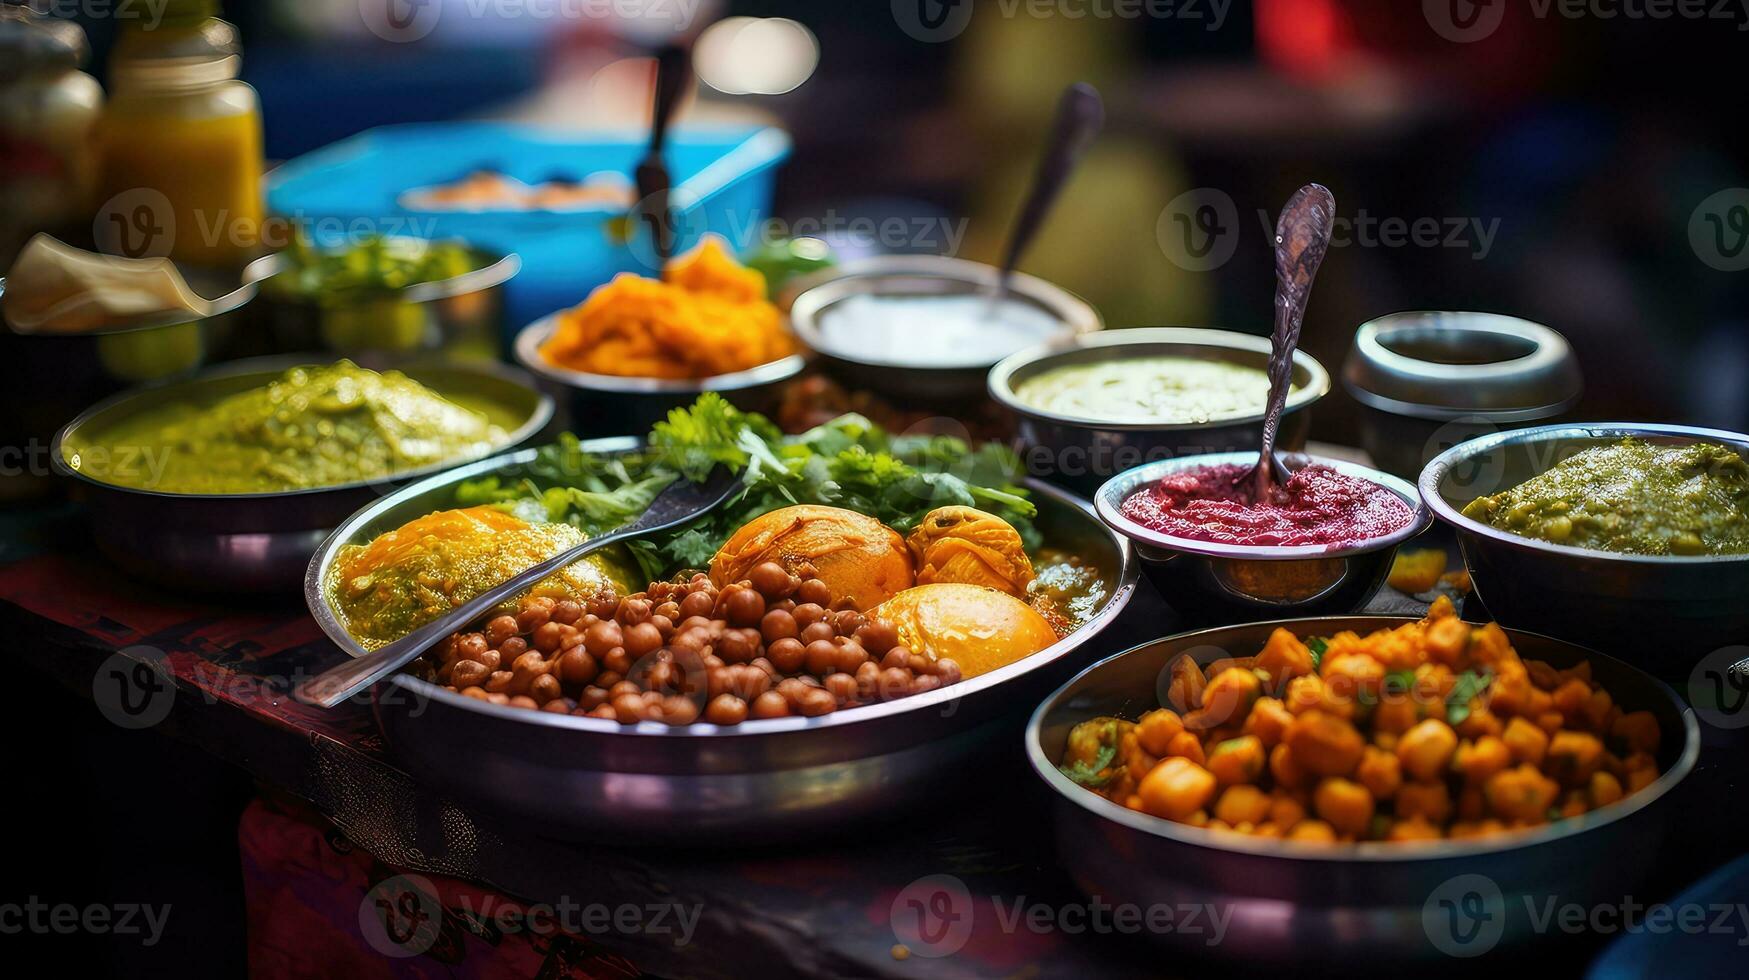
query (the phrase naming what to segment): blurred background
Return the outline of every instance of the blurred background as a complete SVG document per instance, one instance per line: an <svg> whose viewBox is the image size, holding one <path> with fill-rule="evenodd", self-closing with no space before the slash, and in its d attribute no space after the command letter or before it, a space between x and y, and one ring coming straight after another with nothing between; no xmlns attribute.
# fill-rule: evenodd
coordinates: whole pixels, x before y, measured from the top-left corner
<svg viewBox="0 0 1749 980"><path fill-rule="evenodd" d="M1308 316L1304 345L1327 364L1338 365L1358 324L1403 309L1474 309L1516 314L1559 329L1576 345L1589 383L1576 417L1668 420L1749 428L1749 332L1742 327L1749 197L1740 87L1719 82L1721 69L1745 50L1749 10L1677 4L1660 19L1616 3L1534 5L1443 0L843 0L254 0L223 5L244 42L243 78L259 91L268 160L287 160L382 123L501 118L562 128L637 131L648 117L648 51L677 37L695 42L699 86L682 111L682 124L774 122L792 134L794 153L777 176L774 216L800 232L817 226L843 250L948 252L992 261L1063 85L1081 79L1100 87L1111 122L1024 265L1092 301L1112 325L1211 325L1267 333L1272 288L1266 224L1296 186L1317 179L1334 190L1343 220ZM47 6L82 23L92 42L91 72L102 81L118 18L95 6L66 0ZM1336 403L1320 415L1318 438L1340 440L1352 410ZM1210 261L1186 236L1225 235Z"/></svg>

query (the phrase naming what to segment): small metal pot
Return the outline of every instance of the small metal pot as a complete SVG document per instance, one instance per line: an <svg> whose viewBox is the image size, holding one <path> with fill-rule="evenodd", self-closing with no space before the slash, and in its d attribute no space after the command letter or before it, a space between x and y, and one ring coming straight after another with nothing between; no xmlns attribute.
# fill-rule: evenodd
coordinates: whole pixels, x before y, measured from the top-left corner
<svg viewBox="0 0 1749 980"><path fill-rule="evenodd" d="M1552 419L1573 408L1583 391L1578 360L1565 338L1547 326L1504 315L1468 312L1401 312L1362 324L1341 373L1344 387L1362 405L1361 444L1382 470L1413 480L1432 457L1458 443L1505 428Z"/></svg>
<svg viewBox="0 0 1749 980"><path fill-rule="evenodd" d="M792 355L745 371L700 379L677 380L612 376L575 371L552 364L539 351L557 328L557 313L524 327L515 340L515 359L536 377L568 410L571 429L589 437L624 435L643 437L673 409L688 407L703 393L712 390L743 410L772 415L779 404L783 385L802 372L807 363L801 355Z"/></svg>
<svg viewBox="0 0 1749 980"><path fill-rule="evenodd" d="M119 567L143 579L186 591L212 593L291 593L301 581L311 556L333 528L359 509L408 484L468 461L456 460L401 473L391 478L285 492L238 494L169 493L123 486L99 479L90 460L72 458L97 447L109 452L103 466L125 465L118 452L130 452L137 461L139 447L111 447L101 441L102 429L137 412L168 403L220 397L267 383L291 367L322 361L322 357L296 356L243 360L186 380L130 390L93 406L63 428L54 439L50 458L57 472L75 481L75 497L83 501L95 542ZM546 431L553 417L552 400L534 390L532 379L508 366L435 364L401 366L408 376L442 390L465 390L527 413L524 422L510 434L504 449L520 447Z"/></svg>
<svg viewBox="0 0 1749 980"><path fill-rule="evenodd" d="M1132 494L1175 472L1226 464L1250 464L1257 459L1256 450L1159 461L1132 469L1104 484L1093 499L1096 511L1105 523L1132 542L1144 572L1167 600L1193 622L1228 622L1357 611L1383 586L1398 546L1426 529L1432 519L1412 484L1384 473L1341 460L1313 459L1344 474L1376 484L1400 497L1414 511L1411 522L1392 534L1344 546L1243 546L1172 537L1134 522L1122 512L1122 503Z"/></svg>
<svg viewBox="0 0 1749 980"><path fill-rule="evenodd" d="M1573 547L1520 536L1464 517L1461 508L1476 498L1515 487L1584 449L1616 442L1625 437L1672 445L1703 441L1724 445L1749 457L1749 435L1688 426L1596 423L1539 427L1490 435L1461 444L1437 456L1419 476L1420 493L1436 517L1454 527L1475 591L1491 613L1505 625L1572 638L1642 664L1664 676L1683 675L1700 658L1718 647L1749 642L1749 554L1716 556L1644 556Z"/></svg>
<svg viewBox="0 0 1749 980"><path fill-rule="evenodd" d="M284 254L268 255L244 268L245 280L261 286L261 323L276 351L331 351L373 368L420 356L470 361L497 361L505 341L505 284L522 268L517 254L502 255L470 248L476 268L466 274L363 297L339 306L277 292L268 282L289 267Z"/></svg>
<svg viewBox="0 0 1749 980"><path fill-rule="evenodd" d="M1106 421L1055 414L1029 406L1014 393L1022 383L1046 371L1071 365L1140 357L1179 357L1225 362L1265 370L1270 350L1270 339L1224 330L1177 327L1116 329L1074 337L1013 354L996 365L988 376L988 392L1013 418L1015 442L1029 473L1090 495L1111 478L1143 463L1172 458L1256 447L1261 442L1262 408L1255 415L1189 423ZM1278 446L1285 451L1303 449L1310 429L1310 408L1328 393L1331 380L1318 360L1301 351L1294 355L1293 381L1300 387L1288 398L1278 432Z"/></svg>
<svg viewBox="0 0 1749 980"><path fill-rule="evenodd" d="M855 261L798 279L785 290L781 303L788 311L794 333L819 356L824 367L852 390L865 390L904 405L922 405L951 410L982 401L986 396L986 378L991 367L1013 351L994 348L959 352L958 357L947 363L896 362L876 359L853 348L828 343L820 325L835 305L855 296L871 295L912 297L991 295L999 270L982 263L941 256L917 255L886 255ZM1016 273L1010 278L1008 299L1041 309L1062 323L1059 336L1040 340L1064 339L1100 331L1104 325L1098 313L1082 299L1055 285L1032 276Z"/></svg>
<svg viewBox="0 0 1749 980"><path fill-rule="evenodd" d="M1680 819L1678 785L1694 770L1701 736L1694 713L1666 685L1624 663L1545 636L1508 632L1518 653L1565 669L1589 659L1593 676L1624 709L1652 711L1663 731L1659 779L1614 804L1536 829L1474 840L1321 845L1214 832L1132 811L1074 783L1058 770L1069 733L1080 722L1107 715L1134 719L1157 703L1160 680L1176 658L1187 654L1204 666L1218 657L1254 655L1278 626L1304 637L1394 628L1412 620L1396 617L1344 617L1259 623L1194 632L1142 644L1089 668L1042 702L1028 725L1024 746L1035 772L1053 790L1058 859L1084 891L1108 904L1196 913L1199 930L1154 930L1149 937L1193 958L1216 972L1243 966L1321 971L1389 968L1513 949L1535 936L1535 916L1550 902L1583 906L1618 905L1642 887L1657 855L1653 845ZM1227 923L1217 942L1208 924L1217 918Z"/></svg>

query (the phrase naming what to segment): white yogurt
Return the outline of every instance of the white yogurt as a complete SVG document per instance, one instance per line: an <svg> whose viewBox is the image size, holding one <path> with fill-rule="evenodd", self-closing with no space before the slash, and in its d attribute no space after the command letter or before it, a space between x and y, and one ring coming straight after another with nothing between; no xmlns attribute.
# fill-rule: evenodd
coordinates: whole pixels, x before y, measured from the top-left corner
<svg viewBox="0 0 1749 980"><path fill-rule="evenodd" d="M993 305L986 295L906 296L864 294L850 297L826 309L818 325L822 345L828 353L840 353L856 361L914 367L973 367L989 365L1014 352L1047 341L1066 329L1061 320L1031 304L1005 299Z"/></svg>

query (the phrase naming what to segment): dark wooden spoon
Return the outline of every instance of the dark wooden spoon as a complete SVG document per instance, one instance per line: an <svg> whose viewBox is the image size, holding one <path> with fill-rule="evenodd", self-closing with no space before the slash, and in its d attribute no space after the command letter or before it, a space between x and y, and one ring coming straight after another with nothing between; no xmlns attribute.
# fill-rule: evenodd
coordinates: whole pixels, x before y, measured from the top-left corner
<svg viewBox="0 0 1749 980"><path fill-rule="evenodd" d="M1313 281L1326 254L1332 233L1335 207L1333 196L1328 189L1314 182L1295 192L1279 216L1275 241L1276 290L1271 354L1268 364L1270 384L1258 464L1235 483L1253 482L1255 501L1267 501L1273 485L1286 482L1290 474L1273 452L1293 373L1293 362Z"/></svg>
<svg viewBox="0 0 1749 980"><path fill-rule="evenodd" d="M1006 293L1009 281L1020 259L1036 235L1081 158L1103 126L1105 117L1102 99L1095 88L1085 83L1074 83L1064 90L1039 164L1007 243L990 308Z"/></svg>
<svg viewBox="0 0 1749 980"><path fill-rule="evenodd" d="M673 254L676 244L676 230L670 210L671 178L665 160L665 142L673 112L686 88L691 73L689 51L681 45L667 45L657 53L651 137L646 154L635 168L634 176L640 203L640 216L650 227L657 260L657 272L661 271Z"/></svg>

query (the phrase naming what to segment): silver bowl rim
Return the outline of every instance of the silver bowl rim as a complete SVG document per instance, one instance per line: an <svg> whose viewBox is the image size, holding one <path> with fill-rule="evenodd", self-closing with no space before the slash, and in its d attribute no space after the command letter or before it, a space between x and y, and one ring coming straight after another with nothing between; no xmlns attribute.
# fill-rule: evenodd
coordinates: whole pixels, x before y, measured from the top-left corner
<svg viewBox="0 0 1749 980"><path fill-rule="evenodd" d="M1170 473L1203 466L1254 463L1258 454L1250 450L1179 457L1143 464L1112 477L1096 491L1093 500L1098 515L1107 525L1133 542L1167 550L1220 558L1248 560L1293 560L1347 557L1375 552L1394 547L1424 531L1432 522L1432 516L1413 483L1373 468L1344 460L1303 454L1311 463L1326 465L1340 473L1370 482L1394 493L1410 507L1413 517L1407 525L1391 534L1338 546L1318 545L1275 546L1238 545L1176 537L1144 527L1122 514L1122 502L1134 493Z"/></svg>
<svg viewBox="0 0 1749 980"><path fill-rule="evenodd" d="M787 286L781 298L796 336L812 350L836 360L869 367L894 368L923 373L988 370L1003 358L982 357L931 365L899 360L869 357L825 343L816 321L822 311L846 298L868 291L861 284L880 279L936 279L975 286L974 295L993 293L1001 272L996 267L970 260L941 255L883 255L859 259L812 272ZM1104 328L1103 318L1091 304L1069 290L1035 276L1015 271L1009 278L1009 290L1060 319L1060 330L1047 343L1101 332Z"/></svg>
<svg viewBox="0 0 1749 980"><path fill-rule="evenodd" d="M993 400L1014 413L1044 422L1080 428L1127 432L1160 432L1193 431L1261 423L1264 413L1217 418L1201 422L1172 422L1109 420L1053 413L1028 405L1015 394L1011 380L1018 371L1036 363L1081 350L1155 344L1166 344L1270 354L1270 339L1221 328L1176 326L1118 328L1062 339L1019 351L997 362L988 375L988 391ZM1289 396L1283 414L1308 408L1331 392L1331 377L1322 364L1309 353L1296 349L1293 363L1310 374L1310 383Z"/></svg>
<svg viewBox="0 0 1749 980"><path fill-rule="evenodd" d="M1405 310L1370 319L1357 328L1354 342L1341 373L1344 390L1364 405L1397 415L1441 421L1470 419L1499 422L1526 422L1561 414L1576 405L1585 389L1571 344L1559 332L1543 324L1508 314L1479 311ZM1406 401L1373 391L1356 378L1361 366L1367 364L1434 382L1464 384L1510 378L1553 368L1563 363L1573 366L1572 390L1556 401L1505 409L1444 406ZM1381 334L1398 329L1412 329L1420 319L1452 320L1442 328L1456 332L1484 333L1520 339L1534 345L1531 353L1501 361L1478 364L1444 364L1399 354L1382 344ZM1486 325L1464 325L1465 320L1487 321Z"/></svg>
<svg viewBox="0 0 1749 980"><path fill-rule="evenodd" d="M1749 455L1749 435L1723 430L1675 424L1607 422L1599 423L1564 423L1493 433L1462 442L1430 460L1417 480L1420 495L1434 514L1460 532L1519 550L1571 558L1645 565L1691 565L1749 563L1749 553L1691 556L1630 554L1558 544L1518 535L1464 517L1439 491L1440 482L1454 466L1482 452L1506 445L1569 439L1618 439L1631 436L1660 436L1721 443Z"/></svg>
<svg viewBox="0 0 1749 980"><path fill-rule="evenodd" d="M333 363L339 356L319 354L272 355L226 362L193 375L134 387L94 404L58 430L50 446L50 463L57 473L109 491L167 500L249 501L293 499L415 481L443 473L457 466L502 453L502 449L480 456L463 457L374 478L333 485L282 491L225 494L173 492L129 487L100 480L66 464L63 450L66 439L94 418L134 398L180 386L243 375L280 373L295 367ZM505 446L514 446L536 435L551 422L557 409L554 399L534 386L530 377L513 367L495 362L412 361L403 366L411 370L426 367L483 374L531 390L536 398L534 410L518 428L507 434Z"/></svg>
<svg viewBox="0 0 1749 980"><path fill-rule="evenodd" d="M626 726L613 721L500 706L461 695L434 683L400 673L391 675L386 682L459 710L479 712L502 721L528 723L601 735L677 738L759 737L871 722L907 712L924 710L977 694L1063 658L1111 626L1130 603L1140 575L1132 546L1122 536L1105 529L1120 558L1112 591L1101 610L1077 630L1048 647L1001 668L928 693L809 718L798 716L745 722L736 726L721 727L702 722L676 728L655 721ZM456 468L409 486L358 511L333 531L314 554L306 570L304 592L306 606L322 631L341 651L356 658L364 653L333 613L322 588L337 548L384 512L407 499L533 460L539 450L532 448L504 454ZM1095 518L1090 504L1071 493L1040 480L1028 478L1027 489ZM621 452L635 449L642 443L635 437L615 437L581 442L585 452Z"/></svg>
<svg viewBox="0 0 1749 980"><path fill-rule="evenodd" d="M383 236L387 238L421 242L426 244L447 243L459 244L474 256L485 261L478 268L447 278L416 283L396 289L373 291L370 295L391 298L410 303L423 303L486 290L502 286L520 272L523 262L516 252L499 252L482 248L458 238L427 239L416 236ZM272 278L285 270L287 260L284 252L276 252L251 261L241 270L244 281L259 288ZM304 297L275 295L269 290L261 293L268 302L295 306L315 306L315 301ZM318 253L340 251L332 248L319 248Z"/></svg>
<svg viewBox="0 0 1749 980"><path fill-rule="evenodd" d="M1045 717L1070 688L1114 661L1164 642L1208 638L1230 630L1308 627L1322 622L1376 621L1382 629L1418 621L1415 617L1375 615L1343 615L1233 624L1162 637L1135 645L1085 668L1042 701L1030 718L1024 734L1027 757L1035 773L1061 798L1128 829L1186 845L1269 858L1329 862L1398 863L1472 857L1536 846L1584 833L1625 818L1662 798L1691 773L1700 755L1701 732L1694 710L1660 679L1628 663L1559 638L1507 628L1508 637L1532 637L1582 651L1586 656L1609 660L1633 674L1646 687L1678 709L1682 721L1683 747L1673 764L1651 784L1604 807L1537 827L1473 840L1403 843L1371 841L1336 845L1262 838L1216 832L1129 810L1071 781L1051 764L1041 745Z"/></svg>
<svg viewBox="0 0 1749 980"><path fill-rule="evenodd" d="M806 366L806 358L800 354L793 354L744 371L696 379L666 379L605 375L576 371L550 364L541 356L539 348L557 328L558 318L569 310L560 310L547 315L522 328L515 337L514 352L518 362L526 371L571 389L617 394L695 396L707 391L738 391L788 380L800 374Z"/></svg>

